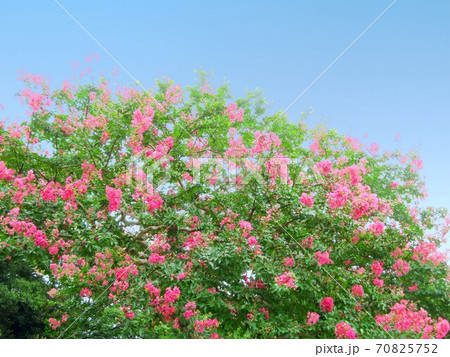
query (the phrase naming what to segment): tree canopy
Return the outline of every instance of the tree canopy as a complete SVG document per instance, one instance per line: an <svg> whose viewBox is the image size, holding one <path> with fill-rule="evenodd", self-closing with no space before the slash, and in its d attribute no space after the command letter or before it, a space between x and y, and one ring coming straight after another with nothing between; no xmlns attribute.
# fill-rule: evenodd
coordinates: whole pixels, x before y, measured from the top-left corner
<svg viewBox="0 0 450 357"><path fill-rule="evenodd" d="M107 80L86 84L66 81L61 87L53 90L41 76L25 75L26 88L18 94L28 108L29 120L0 127L0 264L10 261L30 266L50 297L29 304L31 309L45 305L36 315L47 313L45 336L68 338L384 338L445 337L449 329L449 274L446 256L439 251L450 224L445 210L423 206L422 199L426 196L419 157L415 153L387 152L322 127L308 128L305 118L294 124L283 114L265 115L265 102L258 91L234 100L226 84L213 90L202 75L197 85L183 89L170 81L158 81L153 93L133 87L111 86ZM31 286L13 278L10 289L28 294Z"/></svg>

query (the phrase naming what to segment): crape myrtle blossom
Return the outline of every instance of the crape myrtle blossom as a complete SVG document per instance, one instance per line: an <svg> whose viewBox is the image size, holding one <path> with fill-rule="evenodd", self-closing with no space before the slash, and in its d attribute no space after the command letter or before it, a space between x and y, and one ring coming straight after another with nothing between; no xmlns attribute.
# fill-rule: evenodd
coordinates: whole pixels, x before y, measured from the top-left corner
<svg viewBox="0 0 450 357"><path fill-rule="evenodd" d="M320 303L320 305L321 309L325 312L330 312L333 310L334 306L334 299L331 297L324 297Z"/></svg>
<svg viewBox="0 0 450 357"><path fill-rule="evenodd" d="M356 339L356 334L352 327L348 324L346 322L342 322L335 325L335 333L337 338L340 339Z"/></svg>
<svg viewBox="0 0 450 357"><path fill-rule="evenodd" d="M441 248L450 227L450 219L440 208L424 208L419 202L427 195L421 175L422 162L415 153L386 152L378 145L365 145L362 141L320 128L308 128L303 119L297 124L281 115L264 115L263 99L256 93L244 98L232 98L226 85L214 89L203 80L186 90L171 81L159 81L153 91L147 92L103 79L86 84L87 67L83 73L63 82L59 88L40 76L23 74L26 87L19 92L29 114L24 123L0 124L0 258L3 262L32 261L36 277L45 277L45 296L52 308L43 337L87 337L122 338L362 338L388 337L445 338L450 326L444 317L450 291L447 259ZM91 309L89 319L80 314L94 299L99 308ZM434 293L439 288L439 299Z"/></svg>
<svg viewBox="0 0 450 357"><path fill-rule="evenodd" d="M312 194L308 195L306 193L302 193L301 197L300 198L300 202L306 206L311 207L313 207L314 203L314 199Z"/></svg>
<svg viewBox="0 0 450 357"><path fill-rule="evenodd" d="M352 291L352 295L356 297L357 296L362 296L364 293L363 287L360 285L354 285L351 290Z"/></svg>
<svg viewBox="0 0 450 357"><path fill-rule="evenodd" d="M317 264L320 266L328 264L333 264L333 262L329 257L329 252L321 252L319 251L314 254L314 256L317 260Z"/></svg>
<svg viewBox="0 0 450 357"><path fill-rule="evenodd" d="M430 338L434 337L439 339L445 337L449 330L449 325L448 321L439 317L437 322L434 322L425 310L417 308L415 304L406 300L402 300L391 307L391 312L387 314L375 316L377 323L382 326L385 330L390 331L397 330L403 332L407 332L421 334L421 338Z"/></svg>
<svg viewBox="0 0 450 357"><path fill-rule="evenodd" d="M297 289L296 280L297 280L295 276L291 271L287 271L287 272L275 277L276 284L281 286L284 285L288 287L293 289Z"/></svg>
<svg viewBox="0 0 450 357"><path fill-rule="evenodd" d="M320 317L321 316L317 313L312 312L308 312L307 315L307 324L310 325L315 325L319 319Z"/></svg>

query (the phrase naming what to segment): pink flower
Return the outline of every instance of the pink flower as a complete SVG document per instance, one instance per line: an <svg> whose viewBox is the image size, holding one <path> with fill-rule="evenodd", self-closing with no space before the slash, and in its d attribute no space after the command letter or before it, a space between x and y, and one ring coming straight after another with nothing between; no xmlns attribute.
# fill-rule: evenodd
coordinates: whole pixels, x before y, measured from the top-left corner
<svg viewBox="0 0 450 357"><path fill-rule="evenodd" d="M101 139L100 137L100 141L104 144L105 144L109 137L109 133L106 131L105 130L102 134Z"/></svg>
<svg viewBox="0 0 450 357"><path fill-rule="evenodd" d="M14 170L6 168L5 163L2 161L0 161L0 179L6 180L7 181L11 181L15 172Z"/></svg>
<svg viewBox="0 0 450 357"><path fill-rule="evenodd" d="M331 209L335 209L341 207L343 207L347 201L351 193L350 189L344 185L340 185L332 192L327 195L327 202Z"/></svg>
<svg viewBox="0 0 450 357"><path fill-rule="evenodd" d="M138 134L142 134L149 129L150 125L151 126L154 113L154 111L152 107L146 107L146 111L145 115L142 113L140 108L134 111L133 115L132 126L133 128L137 129Z"/></svg>
<svg viewBox="0 0 450 357"><path fill-rule="evenodd" d="M382 267L384 263L382 263L378 261L374 261L371 266L372 272L377 278L380 277L383 271L383 267Z"/></svg>
<svg viewBox="0 0 450 357"><path fill-rule="evenodd" d="M300 198L300 202L305 205L309 207L313 207L314 201L313 194L307 195L306 193L302 193L301 197Z"/></svg>
<svg viewBox="0 0 450 357"><path fill-rule="evenodd" d="M308 312L307 315L307 324L310 325L315 325L319 319L320 317L321 316L317 313L313 312Z"/></svg>
<svg viewBox="0 0 450 357"><path fill-rule="evenodd" d="M219 326L219 321L216 319L207 319L205 320L196 320L195 323L195 331L197 331L199 333L203 333L205 330L205 328L211 328L209 329L216 328Z"/></svg>
<svg viewBox="0 0 450 357"><path fill-rule="evenodd" d="M54 255L58 254L59 250L57 245L54 245L48 248L49 254Z"/></svg>
<svg viewBox="0 0 450 357"><path fill-rule="evenodd" d="M52 298L53 298L58 294L58 290L55 288L53 288L51 289L46 293Z"/></svg>
<svg viewBox="0 0 450 357"><path fill-rule="evenodd" d="M360 285L354 285L351 290L352 290L352 295L356 297L357 296L362 296L364 294L363 287Z"/></svg>
<svg viewBox="0 0 450 357"><path fill-rule="evenodd" d="M346 338L351 339L356 339L356 334L355 332L350 325L344 322L342 322L335 325L335 333L338 339L342 339Z"/></svg>
<svg viewBox="0 0 450 357"><path fill-rule="evenodd" d="M164 295L164 299L165 303L174 303L179 297L181 293L179 288L176 286L172 287L174 288L169 287L167 288L165 293Z"/></svg>
<svg viewBox="0 0 450 357"><path fill-rule="evenodd" d="M437 339L441 339L445 337L450 329L450 327L449 323L446 319L442 319L440 316L438 319L438 321L435 325L436 337Z"/></svg>
<svg viewBox="0 0 450 357"><path fill-rule="evenodd" d="M286 266L292 266L294 265L294 261L291 257L287 257L283 260L283 264Z"/></svg>
<svg viewBox="0 0 450 357"><path fill-rule="evenodd" d="M86 288L82 288L80 292L80 297L89 297L93 295L93 293L90 289Z"/></svg>
<svg viewBox="0 0 450 357"><path fill-rule="evenodd" d="M131 310L131 306L126 306L128 307L123 306L119 309L122 310L125 316L126 317L130 319L130 320L134 319L135 315L133 311Z"/></svg>
<svg viewBox="0 0 450 357"><path fill-rule="evenodd" d="M243 109L237 110L237 105L234 103L230 103L224 112L224 114L228 116L230 120L230 123L237 122L241 122L245 119L243 117L244 115L244 111Z"/></svg>
<svg viewBox="0 0 450 357"><path fill-rule="evenodd" d="M177 281L178 280L181 280L185 278L185 277L188 275L184 272L181 273L176 276Z"/></svg>
<svg viewBox="0 0 450 357"><path fill-rule="evenodd" d="M269 320L269 311L267 309L263 308L259 308L258 311L263 312L264 316L265 319L268 320Z"/></svg>
<svg viewBox="0 0 450 357"><path fill-rule="evenodd" d="M248 237L253 229L251 223L246 221L240 220L239 223L240 226L243 231L243 237Z"/></svg>
<svg viewBox="0 0 450 357"><path fill-rule="evenodd" d="M109 202L109 211L112 212L117 211L121 203L122 193L121 189L115 189L109 186L106 186L106 192L107 198Z"/></svg>
<svg viewBox="0 0 450 357"><path fill-rule="evenodd" d="M165 261L165 257L156 253L152 253L148 259L149 263L154 264L163 264Z"/></svg>
<svg viewBox="0 0 450 357"><path fill-rule="evenodd" d="M332 164L330 160L324 160L315 164L314 169L317 173L319 173L324 176L328 174L331 170L332 168Z"/></svg>
<svg viewBox="0 0 450 357"><path fill-rule="evenodd" d="M57 320L53 318L50 318L49 321L49 323L52 329L56 330L61 325L61 321Z"/></svg>
<svg viewBox="0 0 450 357"><path fill-rule="evenodd" d="M188 311L185 311L183 315L184 315L185 319L188 320L194 315L194 311L190 310L186 310Z"/></svg>
<svg viewBox="0 0 450 357"><path fill-rule="evenodd" d="M253 229L251 223L246 221L241 220L240 219L239 224L241 228L241 229L251 231Z"/></svg>
<svg viewBox="0 0 450 357"><path fill-rule="evenodd" d="M374 233L375 236L377 236L381 235L384 231L385 227L383 222L380 222L378 221L369 226L369 231L373 233Z"/></svg>
<svg viewBox="0 0 450 357"><path fill-rule="evenodd" d="M391 307L390 313L383 315L376 315L375 318L377 324L383 327L385 331L394 329L401 332L408 332L417 334L422 333L422 338L431 338L431 334L433 331L433 320L424 309L417 309L415 304L406 300L402 300ZM440 338L445 337L449 329L448 321L438 318L438 320L435 324L434 327L436 334L436 338Z"/></svg>
<svg viewBox="0 0 450 357"><path fill-rule="evenodd" d="M279 285L281 286L284 285L288 287L293 289L297 289L296 283L296 279L294 273L290 272L292 271L288 271L284 273L275 277L275 282Z"/></svg>
<svg viewBox="0 0 450 357"><path fill-rule="evenodd" d="M190 175L188 172L184 172L183 174L182 172L182 176L183 180L185 180L189 182L192 182L193 181L193 177L191 176Z"/></svg>
<svg viewBox="0 0 450 357"><path fill-rule="evenodd" d="M282 144L279 138L276 134L272 132L268 133L257 131L254 135L255 139L254 146L251 150L253 154L256 154L264 152L269 150L272 148L278 147Z"/></svg>
<svg viewBox="0 0 450 357"><path fill-rule="evenodd" d="M376 286L383 287L384 285L384 280L377 278L375 280L374 278L373 284Z"/></svg>
<svg viewBox="0 0 450 357"><path fill-rule="evenodd" d="M329 259L329 253L328 251L321 253L323 252L319 251L314 254L319 266L321 266L327 264L332 264L333 262L333 261Z"/></svg>
<svg viewBox="0 0 450 357"><path fill-rule="evenodd" d="M185 308L184 316L186 320L189 320L190 318L191 317L197 313L194 310L196 309L196 305L195 302L190 301L185 305L184 310Z"/></svg>
<svg viewBox="0 0 450 357"><path fill-rule="evenodd" d="M330 312L333 310L334 306L334 299L331 297L324 297L322 301L321 301L319 305L320 305L321 309L325 312Z"/></svg>
<svg viewBox="0 0 450 357"><path fill-rule="evenodd" d="M196 309L196 303L193 301L188 301L188 302L185 306L184 308L187 310L188 309Z"/></svg>
<svg viewBox="0 0 450 357"><path fill-rule="evenodd" d="M407 274L409 272L410 268L409 264L405 261L399 258L393 266L393 270L396 271L396 275L400 277Z"/></svg>
<svg viewBox="0 0 450 357"><path fill-rule="evenodd" d="M256 238L257 237L251 236L247 239L247 243L251 246L258 244L258 242Z"/></svg>

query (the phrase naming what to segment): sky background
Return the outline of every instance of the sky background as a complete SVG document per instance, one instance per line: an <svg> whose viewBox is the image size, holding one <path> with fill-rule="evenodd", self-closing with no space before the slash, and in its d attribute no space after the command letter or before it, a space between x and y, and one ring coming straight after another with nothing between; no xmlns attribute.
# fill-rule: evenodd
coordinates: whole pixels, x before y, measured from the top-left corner
<svg viewBox="0 0 450 357"><path fill-rule="evenodd" d="M60 0L61 4L135 77L147 88L152 88L155 78L168 77L183 85L193 84L197 68L214 74L216 84L226 78L235 96L243 95L246 90L262 89L270 105L269 112L285 109L339 54L364 29L392 2L382 0L240 1L130 1ZM311 107L315 110L308 122L312 125L319 123L366 141L379 143L382 149L416 149L423 159L430 205L450 207L450 0L421 1L417 0L398 0L385 14L287 113L292 121L297 121L301 113ZM32 73L49 75L57 86L72 75L71 62L84 62L86 56L99 52L101 61L96 65L97 71L110 71L118 67L53 0L25 1L1 1L0 6L0 103L6 108L0 115L3 119L9 114L10 121L25 119L24 110L14 95L23 85L17 81L18 70L24 69ZM131 84L132 80L123 73L117 77L121 84ZM400 141L393 140L397 133L401 134Z"/></svg>

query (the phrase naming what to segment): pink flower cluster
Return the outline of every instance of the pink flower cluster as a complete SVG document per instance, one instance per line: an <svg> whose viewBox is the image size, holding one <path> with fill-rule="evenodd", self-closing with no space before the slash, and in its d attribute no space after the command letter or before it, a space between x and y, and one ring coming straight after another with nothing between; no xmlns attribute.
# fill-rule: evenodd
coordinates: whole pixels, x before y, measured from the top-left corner
<svg viewBox="0 0 450 357"><path fill-rule="evenodd" d="M58 329L61 325L61 323L66 323L69 316L68 314L63 314L61 320L58 320L54 318L49 318L49 323L50 327L54 330Z"/></svg>
<svg viewBox="0 0 450 357"><path fill-rule="evenodd" d="M189 234L184 243L184 246L189 249L187 250L192 250L197 247L205 246L207 244L206 243L202 234L200 231L194 231Z"/></svg>
<svg viewBox="0 0 450 357"><path fill-rule="evenodd" d="M106 195L109 202L109 211L112 212L117 211L121 203L122 193L121 189L115 189L109 186L106 186Z"/></svg>
<svg viewBox="0 0 450 357"><path fill-rule="evenodd" d="M244 111L243 109L239 109L238 111L236 103L231 103L226 107L226 111L225 109L224 114L228 116L230 120L230 123L238 122L242 122L244 119Z"/></svg>
<svg viewBox="0 0 450 357"><path fill-rule="evenodd" d="M340 207L343 207L347 201L352 192L350 190L347 186L343 185L338 185L333 191L333 192L327 194L327 202L331 209L334 210Z"/></svg>
<svg viewBox="0 0 450 357"><path fill-rule="evenodd" d="M5 161L0 161L0 179L8 181L11 181L15 172L14 170L10 169L7 168L4 162Z"/></svg>
<svg viewBox="0 0 450 357"><path fill-rule="evenodd" d="M307 324L310 325L315 325L318 321L320 317L321 316L317 313L313 312L308 312L307 315Z"/></svg>
<svg viewBox="0 0 450 357"><path fill-rule="evenodd" d="M324 252L318 251L314 254L314 256L316 259L319 266L321 266L327 264L333 264L333 262L329 257L329 252L327 251Z"/></svg>
<svg viewBox="0 0 450 357"><path fill-rule="evenodd" d="M185 308L184 316L186 320L189 320L190 318L191 317L197 313L195 310L196 310L196 306L195 302L190 301L185 305L184 310Z"/></svg>
<svg viewBox="0 0 450 357"><path fill-rule="evenodd" d="M384 281L383 279L375 278L373 281L373 283L375 286L382 287L384 286Z"/></svg>
<svg viewBox="0 0 450 357"><path fill-rule="evenodd" d="M211 329L213 329L218 328L219 324L219 322L215 317L214 319L196 320L195 323L195 331L199 333L203 333L204 332L206 328Z"/></svg>
<svg viewBox="0 0 450 357"><path fill-rule="evenodd" d="M61 325L61 321L58 320L54 318L50 318L49 321L49 323L52 329L56 330Z"/></svg>
<svg viewBox="0 0 450 357"><path fill-rule="evenodd" d="M247 243L251 246L257 245L258 244L258 240L255 238L257 237L251 236L247 238Z"/></svg>
<svg viewBox="0 0 450 357"><path fill-rule="evenodd" d="M31 91L28 87L21 92L22 96L28 100L28 104L34 113L40 110L44 104L49 106L51 102L50 98L46 97L40 93Z"/></svg>
<svg viewBox="0 0 450 357"><path fill-rule="evenodd" d="M272 132L268 133L257 131L254 135L255 139L254 146L251 150L253 154L261 153L267 151L268 151L272 148L276 148L280 146L281 142L279 138L276 134Z"/></svg>
<svg viewBox="0 0 450 357"><path fill-rule="evenodd" d="M235 138L231 138L227 141L230 146L226 151L224 155L225 158L238 158L244 156L248 154L248 150L244 145L242 137L239 136L238 138L234 139Z"/></svg>
<svg viewBox="0 0 450 357"><path fill-rule="evenodd" d="M136 109L133 114L132 125L132 127L136 129L139 135L141 135L148 130L152 123L153 118L154 114L154 110L152 106L148 106L144 108L145 115L141 112L141 108Z"/></svg>
<svg viewBox="0 0 450 357"><path fill-rule="evenodd" d="M352 327L348 324L346 322L342 322L335 325L335 334L338 339L346 339L344 338L351 339L356 339L356 334Z"/></svg>
<svg viewBox="0 0 450 357"><path fill-rule="evenodd" d="M288 287L293 289L297 289L296 280L295 274L290 271L288 271L284 273L275 277L275 281L277 284L278 285L282 286L284 285Z"/></svg>
<svg viewBox="0 0 450 357"><path fill-rule="evenodd" d="M121 305L120 310L122 310L125 316L126 317L130 319L130 320L134 319L135 315L131 308L131 306L122 306Z"/></svg>
<svg viewBox="0 0 450 357"><path fill-rule="evenodd" d="M413 253L412 259L419 261L424 264L428 261L432 262L432 264L436 266L441 263L446 261L446 255L443 253L437 251L437 247L435 242L421 242L418 246L413 249L414 255Z"/></svg>
<svg viewBox="0 0 450 357"><path fill-rule="evenodd" d="M396 273L396 275L400 277L407 274L408 273L410 269L410 265L405 261L400 258L395 263L392 268Z"/></svg>
<svg viewBox="0 0 450 357"><path fill-rule="evenodd" d="M14 217L8 217L2 220L2 224L7 232L12 235L17 234L21 235L27 238L34 238L34 246L40 246L45 249L48 245L47 237L42 230L37 229L36 225L31 222L22 221L18 220ZM10 228L5 225L9 224Z"/></svg>
<svg viewBox="0 0 450 357"><path fill-rule="evenodd" d="M364 294L363 287L360 285L354 285L351 290L352 290L352 295L356 297L357 296L362 296Z"/></svg>
<svg viewBox="0 0 450 357"><path fill-rule="evenodd" d="M79 295L81 296L79 297L89 297L93 295L93 293L90 289L86 288L82 288Z"/></svg>
<svg viewBox="0 0 450 357"><path fill-rule="evenodd" d="M266 170L270 177L274 184L277 178L283 181L289 182L289 172L288 167L290 159L282 154L278 154L266 161L265 164Z"/></svg>
<svg viewBox="0 0 450 357"><path fill-rule="evenodd" d="M240 228L243 230L243 237L247 237L250 235L253 228L250 222L244 221L245 220L240 220L239 223Z"/></svg>
<svg viewBox="0 0 450 357"><path fill-rule="evenodd" d="M180 290L177 286L171 287L167 287L163 297L159 297L160 290L155 288L152 283L147 283L146 288L150 293L156 297L150 304L155 306L155 311L156 311L163 315L163 319L167 322L171 320L172 317L176 310L174 304L181 294Z"/></svg>
<svg viewBox="0 0 450 357"><path fill-rule="evenodd" d="M154 264L163 264L165 261L165 256L160 255L156 253L152 253L148 259L149 263L156 265Z"/></svg>
<svg viewBox="0 0 450 357"><path fill-rule="evenodd" d="M150 305L154 306L159 304L160 293L161 291L160 289L154 286L152 282L148 281L146 285L145 284L145 288L149 293L152 296L153 300L150 304Z"/></svg>
<svg viewBox="0 0 450 357"><path fill-rule="evenodd" d="M319 304L319 305L324 312L330 312L333 310L334 306L334 299L331 297L324 297L320 303Z"/></svg>
<svg viewBox="0 0 450 357"><path fill-rule="evenodd" d="M322 174L320 175L326 176L332 169L332 162L329 160L324 160L315 164L314 168L315 172Z"/></svg>
<svg viewBox="0 0 450 357"><path fill-rule="evenodd" d="M182 102L183 95L182 90L180 85L171 85L165 94L165 97L168 102L173 104Z"/></svg>
<svg viewBox="0 0 450 357"><path fill-rule="evenodd" d="M422 334L422 338L430 338L434 332L435 337L439 339L446 336L450 328L448 321L439 317L437 322L434 323L432 319L424 309L417 310L416 305L413 303L406 300L401 300L400 303L396 303L391 309L390 313L383 315L379 315L375 316L376 322L387 331L393 329L404 332L410 332L420 334Z"/></svg>
<svg viewBox="0 0 450 357"><path fill-rule="evenodd" d="M372 272L377 278L380 277L383 271L383 267L384 263L377 261L373 261L372 266L371 265Z"/></svg>
<svg viewBox="0 0 450 357"><path fill-rule="evenodd" d="M301 203L309 207L313 207L314 203L314 198L312 193L309 195L305 194L307 193L302 193L302 194L299 200L300 200Z"/></svg>
<svg viewBox="0 0 450 357"><path fill-rule="evenodd" d="M384 230L385 230L385 226L383 222L377 221L376 222L370 225L369 227L369 231L373 233L375 236L379 236L379 235L383 234Z"/></svg>

